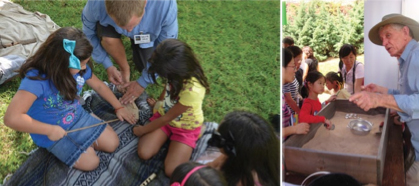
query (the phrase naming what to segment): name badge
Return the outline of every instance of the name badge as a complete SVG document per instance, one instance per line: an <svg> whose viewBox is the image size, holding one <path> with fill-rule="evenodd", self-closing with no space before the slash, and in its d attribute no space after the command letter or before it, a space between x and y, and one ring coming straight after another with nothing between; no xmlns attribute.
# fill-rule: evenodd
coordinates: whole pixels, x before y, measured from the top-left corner
<svg viewBox="0 0 419 186"><path fill-rule="evenodd" d="M141 44L148 43L152 42L150 40L150 34L141 34L139 35L134 35L134 43L137 44Z"/></svg>

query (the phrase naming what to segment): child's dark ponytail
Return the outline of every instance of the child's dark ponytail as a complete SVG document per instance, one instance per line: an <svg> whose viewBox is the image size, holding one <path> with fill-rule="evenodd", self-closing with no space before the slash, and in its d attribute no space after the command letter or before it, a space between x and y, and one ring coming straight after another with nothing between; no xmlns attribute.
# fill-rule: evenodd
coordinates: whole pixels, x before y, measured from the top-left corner
<svg viewBox="0 0 419 186"><path fill-rule="evenodd" d="M338 81L340 85L340 89L343 89L344 82L343 77L343 75L341 71L339 71L338 73L337 71L338 77Z"/></svg>
<svg viewBox="0 0 419 186"><path fill-rule="evenodd" d="M337 71L338 77L338 82L342 83L343 85L343 76L340 70L338 73Z"/></svg>
<svg viewBox="0 0 419 186"><path fill-rule="evenodd" d="M301 94L302 98L307 98L308 97L308 93L309 89L308 91L307 81L305 80L303 84L305 86L302 86L301 90Z"/></svg>
<svg viewBox="0 0 419 186"><path fill-rule="evenodd" d="M321 72L317 71L310 71L312 72L308 72L307 76L304 82L304 86L303 86L301 91L301 95L303 98L307 98L309 94L308 82L309 83L314 84L317 80L321 78L325 78L323 74Z"/></svg>

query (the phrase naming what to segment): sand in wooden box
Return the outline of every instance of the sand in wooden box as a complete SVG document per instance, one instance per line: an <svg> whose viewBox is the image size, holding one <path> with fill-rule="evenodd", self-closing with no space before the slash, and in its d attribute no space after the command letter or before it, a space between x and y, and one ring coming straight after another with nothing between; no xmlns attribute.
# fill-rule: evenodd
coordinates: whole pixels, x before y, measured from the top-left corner
<svg viewBox="0 0 419 186"><path fill-rule="evenodd" d="M387 128L388 124L392 124L391 118L389 118L389 110L384 108L372 109L366 112L347 100L337 100L330 103L321 110L318 115L324 116L332 121L335 126L335 130L329 131L322 125L324 123L310 124L310 132L305 135L292 135L283 144L283 155L284 165L286 172L294 172L305 175L309 175L318 171L326 171L344 173L349 174L359 181L364 184L374 184L381 185L387 144L388 132ZM344 119L347 113L354 113L358 116L373 123L373 128L367 136L356 136L352 134L347 126L351 119ZM315 135L325 135L325 134L338 136L344 139L325 139L315 142ZM311 149L302 147L309 142L318 145L324 145L331 146L326 149ZM368 152L355 152L352 150L359 150L360 146L367 146L372 149ZM374 134L378 131L379 125L384 120L384 126L381 134ZM351 140L361 140L357 145L349 145ZM354 139L348 139L343 135L353 135ZM324 131L317 134L318 129ZM337 141L344 142L339 144ZM351 149L351 152L346 151ZM337 150L342 152L335 152Z"/></svg>
<svg viewBox="0 0 419 186"><path fill-rule="evenodd" d="M347 112L336 111L334 117L330 119L335 126L335 130L328 130L324 127L320 127L312 140L311 140L301 147L303 148L333 152L343 153L350 154L371 155L376 156L378 152L378 149L381 135L376 134L379 130L379 126L381 122L383 122L385 117L384 114L379 114L374 116L370 115L362 114L357 114L358 117L366 120L372 123L373 127L371 131L367 135L363 136L353 134L347 126L349 122L354 119L345 119Z"/></svg>

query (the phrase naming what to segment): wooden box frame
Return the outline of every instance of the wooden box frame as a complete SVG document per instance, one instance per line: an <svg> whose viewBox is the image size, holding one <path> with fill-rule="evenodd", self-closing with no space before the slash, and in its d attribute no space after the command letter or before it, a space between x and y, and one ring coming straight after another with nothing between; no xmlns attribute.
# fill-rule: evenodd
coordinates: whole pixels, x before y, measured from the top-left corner
<svg viewBox="0 0 419 186"><path fill-rule="evenodd" d="M287 172L294 172L306 175L309 175L318 171L327 171L332 172L345 173L352 176L363 184L369 184L367 183L381 185L384 168L384 163L386 152L386 146L388 138L388 124L391 123L389 113L389 109L381 108L372 109L366 112L353 103L343 99L337 99L326 106L320 111L318 115L322 115L329 119L333 117L336 111L351 113L374 115L379 114L385 114L384 124L379 144L377 156L367 155L362 155L338 153L308 149L302 149L301 147L306 143L313 138L316 133L318 128L323 126L324 123L310 124L310 132L305 135L292 135L283 145L283 157L284 167Z"/></svg>

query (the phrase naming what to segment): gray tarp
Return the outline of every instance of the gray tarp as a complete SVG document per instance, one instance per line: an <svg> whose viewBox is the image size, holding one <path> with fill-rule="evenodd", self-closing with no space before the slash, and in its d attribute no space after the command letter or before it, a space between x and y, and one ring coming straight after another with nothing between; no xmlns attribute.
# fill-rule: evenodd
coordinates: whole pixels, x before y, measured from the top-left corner
<svg viewBox="0 0 419 186"><path fill-rule="evenodd" d="M3 7L0 11L0 56L12 55L10 54L19 55L26 58L32 55L46 39L49 35L60 27L53 22L48 15L43 14L38 12L30 12L23 9L20 5L12 3L5 3Z"/></svg>
<svg viewBox="0 0 419 186"><path fill-rule="evenodd" d="M0 10L0 58L0 81L0 85L17 74L16 72L25 61L29 57L34 54L41 44L46 40L49 35L60 27L53 22L48 15L37 12L30 12L23 9L23 7L15 3L5 2Z"/></svg>

